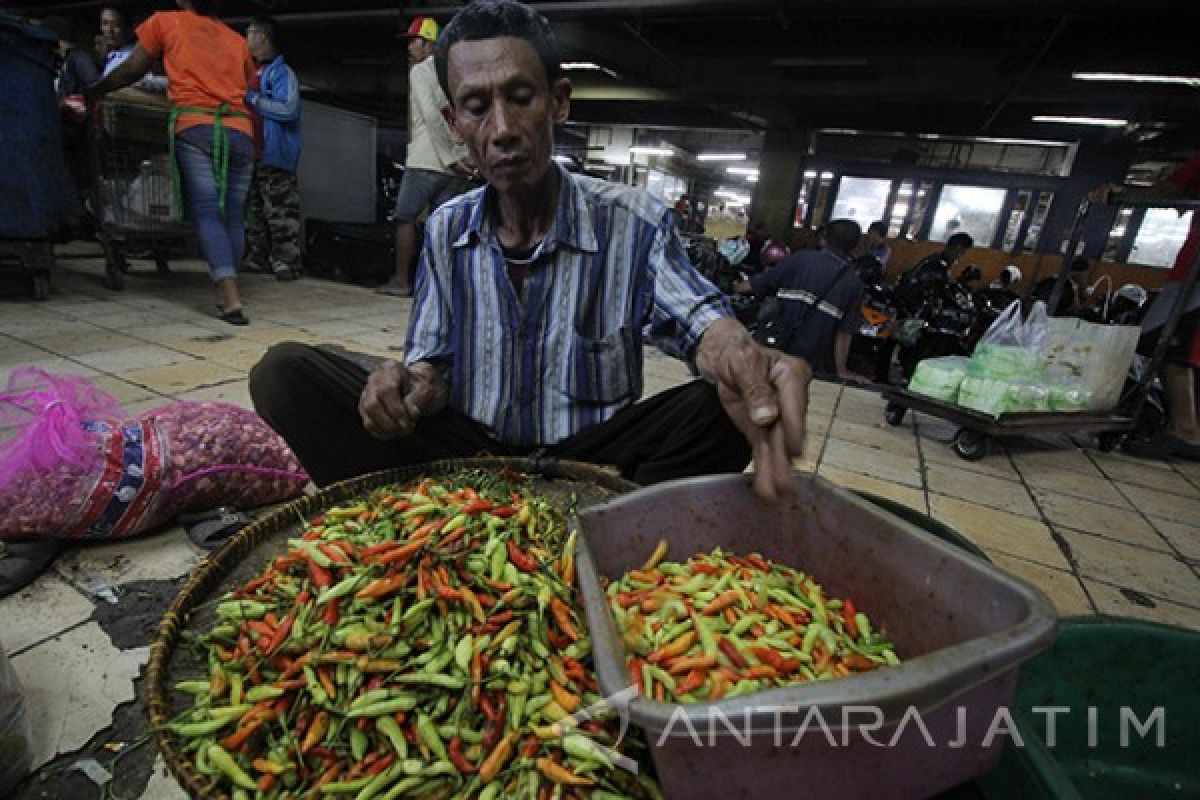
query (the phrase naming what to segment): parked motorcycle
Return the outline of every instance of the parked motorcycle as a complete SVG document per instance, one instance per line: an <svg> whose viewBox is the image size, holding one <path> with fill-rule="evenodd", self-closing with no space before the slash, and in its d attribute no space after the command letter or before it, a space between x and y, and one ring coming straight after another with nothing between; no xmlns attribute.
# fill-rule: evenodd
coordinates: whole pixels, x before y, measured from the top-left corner
<svg viewBox="0 0 1200 800"><path fill-rule="evenodd" d="M887 383L896 346L895 333L898 313L894 303L892 291L883 284L884 272L881 264L872 256L867 255L854 260L864 287L860 327L853 337L846 365L853 372L867 376L877 383Z"/></svg>
<svg viewBox="0 0 1200 800"><path fill-rule="evenodd" d="M894 383L905 384L911 377L918 363L924 359L952 355L969 355L974 343L972 339L978 314L970 285L979 280L982 274L977 267L969 266L964 269L955 280L927 287L914 313L896 324L898 374L893 373Z"/></svg>

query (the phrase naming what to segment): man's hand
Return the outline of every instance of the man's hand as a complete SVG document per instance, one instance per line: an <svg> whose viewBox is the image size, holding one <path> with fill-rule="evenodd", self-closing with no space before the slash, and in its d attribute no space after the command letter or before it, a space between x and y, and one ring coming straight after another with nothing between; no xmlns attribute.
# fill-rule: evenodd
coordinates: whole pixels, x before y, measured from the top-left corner
<svg viewBox="0 0 1200 800"><path fill-rule="evenodd" d="M388 359L370 374L359 401L359 411L365 428L371 435L384 440L404 437L412 433L420 417L436 413L444 407L449 390L434 366L422 362L407 367Z"/></svg>
<svg viewBox="0 0 1200 800"><path fill-rule="evenodd" d="M812 376L810 366L803 360L757 345L742 325L732 318L718 320L703 335L697 351L696 363L701 375L716 384L720 400L727 414L752 446L755 466L755 490L762 498L771 499L790 493L792 459L803 453L809 384Z"/></svg>

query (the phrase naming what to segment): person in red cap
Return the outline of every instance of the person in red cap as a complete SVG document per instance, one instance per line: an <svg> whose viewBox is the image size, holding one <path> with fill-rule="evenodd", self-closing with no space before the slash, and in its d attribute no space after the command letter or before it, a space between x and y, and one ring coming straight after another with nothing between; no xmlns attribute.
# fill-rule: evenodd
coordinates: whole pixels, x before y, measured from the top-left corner
<svg viewBox="0 0 1200 800"><path fill-rule="evenodd" d="M404 171L394 211L396 226L396 272L389 281L377 290L381 293L404 297L411 296L416 247L416 222L426 208L430 212L467 188L467 178L471 173L465 148L454 140L442 112L450 105L439 85L433 59L438 32L438 24L432 18L414 17L402 36L408 39L409 71L409 142Z"/></svg>

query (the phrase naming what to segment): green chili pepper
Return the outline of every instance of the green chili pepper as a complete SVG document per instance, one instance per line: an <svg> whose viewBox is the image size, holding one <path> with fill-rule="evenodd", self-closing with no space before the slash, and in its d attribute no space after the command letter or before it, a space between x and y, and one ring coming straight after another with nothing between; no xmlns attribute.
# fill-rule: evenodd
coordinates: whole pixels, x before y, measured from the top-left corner
<svg viewBox="0 0 1200 800"><path fill-rule="evenodd" d="M250 790L257 790L257 782L246 773L237 763L233 756L217 744L213 743L208 748L208 758L211 765L228 777L236 786Z"/></svg>
<svg viewBox="0 0 1200 800"><path fill-rule="evenodd" d="M440 761L448 761L449 757L444 744L432 720L424 714L417 714L416 730L419 738Z"/></svg>
<svg viewBox="0 0 1200 800"><path fill-rule="evenodd" d="M398 759L402 760L406 758L408 753L408 743L397 722L390 716L379 716L375 723L377 729L387 737L397 755Z"/></svg>
<svg viewBox="0 0 1200 800"><path fill-rule="evenodd" d="M419 699L413 695L399 696L371 704L350 709L345 716L352 718L365 717L378 717L388 714L393 714L399 711L409 711L415 708Z"/></svg>

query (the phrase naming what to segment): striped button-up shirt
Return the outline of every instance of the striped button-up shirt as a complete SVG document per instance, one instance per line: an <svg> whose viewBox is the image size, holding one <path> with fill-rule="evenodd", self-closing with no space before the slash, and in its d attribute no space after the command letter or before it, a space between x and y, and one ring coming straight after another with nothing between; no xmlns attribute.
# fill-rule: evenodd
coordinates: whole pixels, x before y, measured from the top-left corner
<svg viewBox="0 0 1200 800"><path fill-rule="evenodd" d="M442 205L428 221L417 279L405 363L427 361L437 364L450 385L450 406L484 425L500 441L511 446L533 447L553 444L607 419L639 398L642 391L642 329L674 321L678 337L671 347L691 359L702 333L716 320L731 314L726 298L692 268L667 207L642 190L575 175L557 167L561 186L552 228L536 249L520 297L507 274L504 253L487 209L487 188L475 190Z"/></svg>

